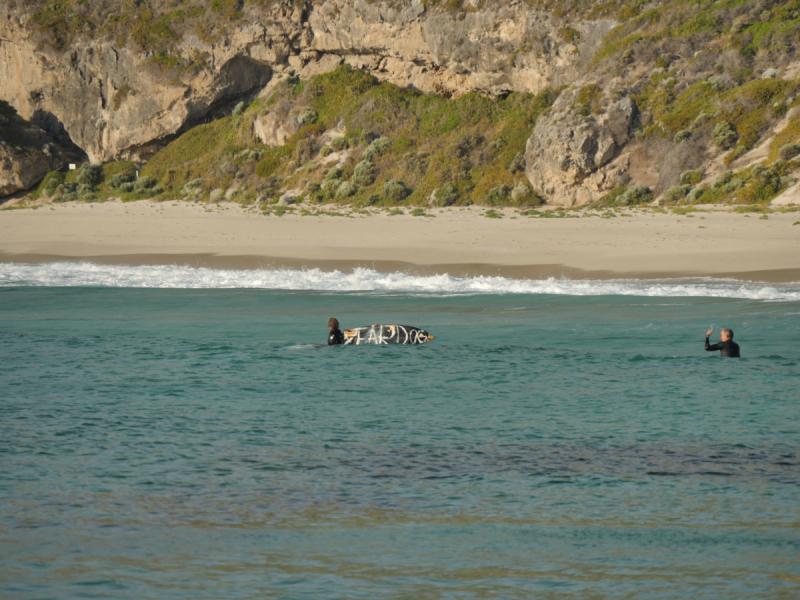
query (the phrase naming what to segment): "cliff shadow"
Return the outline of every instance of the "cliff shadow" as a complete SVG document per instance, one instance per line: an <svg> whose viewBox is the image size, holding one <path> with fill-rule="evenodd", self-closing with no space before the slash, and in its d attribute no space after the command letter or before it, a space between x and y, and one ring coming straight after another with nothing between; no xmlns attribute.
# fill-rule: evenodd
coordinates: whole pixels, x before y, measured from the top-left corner
<svg viewBox="0 0 800 600"><path fill-rule="evenodd" d="M62 122L51 112L43 110L36 110L30 120L30 122L43 129L62 149L70 161L76 163L83 163L89 160L87 153L74 142Z"/></svg>

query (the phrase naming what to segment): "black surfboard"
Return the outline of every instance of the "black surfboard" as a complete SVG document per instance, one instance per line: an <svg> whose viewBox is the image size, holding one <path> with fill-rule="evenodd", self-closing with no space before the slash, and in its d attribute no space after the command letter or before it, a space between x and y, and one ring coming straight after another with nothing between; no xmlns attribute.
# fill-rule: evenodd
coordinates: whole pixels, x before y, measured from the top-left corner
<svg viewBox="0 0 800 600"><path fill-rule="evenodd" d="M401 325L374 325L367 327L348 329L343 332L345 345L379 344L412 344L417 345L424 344L434 339L433 335L419 328Z"/></svg>

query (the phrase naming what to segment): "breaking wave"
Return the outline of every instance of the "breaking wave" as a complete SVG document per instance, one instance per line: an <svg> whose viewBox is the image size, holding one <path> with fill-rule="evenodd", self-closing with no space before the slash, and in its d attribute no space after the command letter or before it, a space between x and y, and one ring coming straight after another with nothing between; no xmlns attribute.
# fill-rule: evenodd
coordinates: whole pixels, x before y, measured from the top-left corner
<svg viewBox="0 0 800 600"><path fill-rule="evenodd" d="M518 279L480 276L459 278L445 274L426 276L412 275L400 272L384 273L359 267L351 273L313 269L295 270L287 269L235 270L200 268L184 266L124 266L87 263L58 262L41 264L0 263L0 287L99 287L189 289L256 289L308 291L432 294L545 294L578 296L617 295L659 297L705 297L747 299L771 301L800 301L800 284L770 284L710 278L649 280L621 279L616 280Z"/></svg>

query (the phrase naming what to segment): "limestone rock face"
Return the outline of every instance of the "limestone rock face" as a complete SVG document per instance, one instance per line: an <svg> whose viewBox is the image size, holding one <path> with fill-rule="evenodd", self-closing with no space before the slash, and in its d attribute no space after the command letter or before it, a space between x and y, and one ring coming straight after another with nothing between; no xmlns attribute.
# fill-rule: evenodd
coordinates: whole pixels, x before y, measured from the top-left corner
<svg viewBox="0 0 800 600"><path fill-rule="evenodd" d="M18 116L10 116L0 115L0 197L29 189L41 180L47 172L61 168L66 164L66 158L61 148L41 129L26 122Z"/></svg>
<svg viewBox="0 0 800 600"><path fill-rule="evenodd" d="M538 120L526 148L526 174L536 191L550 203L567 206L582 205L596 200L607 191L625 182L625 173L627 166L627 156L619 152L630 138L637 115L637 107L628 96L607 104L595 114L581 116L572 108L579 90L576 86L563 92L548 114Z"/></svg>
<svg viewBox="0 0 800 600"><path fill-rule="evenodd" d="M287 141L299 128L295 119L287 119L279 113L275 112L270 112L263 116L259 116L253 123L253 128L256 135L261 141L264 144L271 147L278 147L284 145Z"/></svg>
<svg viewBox="0 0 800 600"><path fill-rule="evenodd" d="M64 51L36 47L27 30L24 3L16 3L17 8L0 7L0 99L8 101L23 117L53 132L66 134L94 162L121 158L146 159L169 140L231 102L257 93L273 79L290 75L306 78L331 70L343 63L365 70L384 81L453 97L469 92L499 95L512 91L538 92L544 88L568 84L579 75L615 23L610 20L570 23L515 0L492 2L471 12L438 10L416 0L399 8L386 2L358 0L330 0L320 4L276 3L264 8L246 4L247 17L229 29L223 38L210 43L193 35L183 35L169 57L158 57L130 46L117 46L113 39L102 38L75 45ZM285 134L274 124L262 123L260 137L279 143ZM570 42L565 41L559 32L569 24L581 34ZM170 60L181 61L182 68L164 68Z"/></svg>

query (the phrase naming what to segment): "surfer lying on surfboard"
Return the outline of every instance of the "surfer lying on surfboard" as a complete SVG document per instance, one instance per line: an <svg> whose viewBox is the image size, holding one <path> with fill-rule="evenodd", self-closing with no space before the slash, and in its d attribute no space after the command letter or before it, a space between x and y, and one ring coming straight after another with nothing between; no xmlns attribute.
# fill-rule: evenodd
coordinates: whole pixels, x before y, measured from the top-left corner
<svg viewBox="0 0 800 600"><path fill-rule="evenodd" d="M339 321L335 318L330 318L328 324L330 332L328 338L328 345L340 345L345 343L344 337L342 333L339 329Z"/></svg>
<svg viewBox="0 0 800 600"><path fill-rule="evenodd" d="M329 328L328 345L393 344L406 344L417 345L424 344L434 339L433 335L419 328L402 325L383 325L375 324L371 326L345 330L343 334L339 329L338 319L332 318L328 322Z"/></svg>

